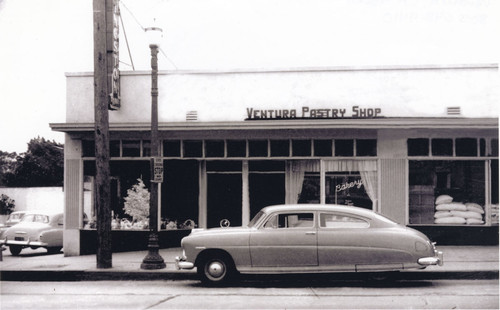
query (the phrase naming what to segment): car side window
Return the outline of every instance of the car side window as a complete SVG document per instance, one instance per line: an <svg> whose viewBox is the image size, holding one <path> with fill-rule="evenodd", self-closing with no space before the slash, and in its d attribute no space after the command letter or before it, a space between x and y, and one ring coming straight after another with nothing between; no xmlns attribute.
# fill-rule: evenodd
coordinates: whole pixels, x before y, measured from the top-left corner
<svg viewBox="0 0 500 310"><path fill-rule="evenodd" d="M369 222L363 219L347 215L342 214L328 213L320 213L320 227L323 228L367 228L370 226Z"/></svg>
<svg viewBox="0 0 500 310"><path fill-rule="evenodd" d="M298 213L285 213L274 215L268 220L264 226L266 228L309 228L314 226L314 213L302 213L296 212Z"/></svg>

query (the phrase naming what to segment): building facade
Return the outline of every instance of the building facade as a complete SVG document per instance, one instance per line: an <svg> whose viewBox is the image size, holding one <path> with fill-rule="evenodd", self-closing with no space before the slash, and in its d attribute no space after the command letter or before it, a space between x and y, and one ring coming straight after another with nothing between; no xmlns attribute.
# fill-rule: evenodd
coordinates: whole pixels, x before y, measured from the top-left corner
<svg viewBox="0 0 500 310"><path fill-rule="evenodd" d="M172 246L193 227L218 227L224 218L233 226L244 225L264 206L283 203L318 203L351 205L374 210L400 223L423 231L440 244L498 244L498 83L498 65L465 65L455 66L333 68L321 69L209 72L159 72L159 132L164 173L159 196L160 239L167 238ZM124 210L125 199L134 186L142 181L147 189L150 185L151 93L150 72L121 72L121 109L110 112L111 202L113 213L113 243L121 244L139 235L146 240L144 223L133 219ZM95 243L95 218L94 189L95 166L93 74L89 73L67 74L67 117L65 123L51 125L53 130L65 132L65 256L92 252L88 245Z"/></svg>

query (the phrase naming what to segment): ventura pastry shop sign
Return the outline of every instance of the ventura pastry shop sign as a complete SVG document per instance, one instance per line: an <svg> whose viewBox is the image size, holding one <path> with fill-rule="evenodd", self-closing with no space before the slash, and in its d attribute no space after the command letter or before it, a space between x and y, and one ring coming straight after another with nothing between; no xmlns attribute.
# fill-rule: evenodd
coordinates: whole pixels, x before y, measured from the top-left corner
<svg viewBox="0 0 500 310"><path fill-rule="evenodd" d="M246 120L278 119L332 119L355 118L375 118L382 117L382 108L363 108L359 106L354 106L350 109L344 108L312 108L304 106L300 109L261 109L247 108L247 116Z"/></svg>

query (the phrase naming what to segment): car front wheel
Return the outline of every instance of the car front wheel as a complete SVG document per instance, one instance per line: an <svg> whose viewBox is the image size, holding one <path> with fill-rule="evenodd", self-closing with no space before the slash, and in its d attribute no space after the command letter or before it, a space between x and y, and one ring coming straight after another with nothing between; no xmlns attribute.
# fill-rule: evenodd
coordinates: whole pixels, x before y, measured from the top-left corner
<svg viewBox="0 0 500 310"><path fill-rule="evenodd" d="M22 250L22 247L17 245L10 245L9 248L10 251L13 256L18 256Z"/></svg>
<svg viewBox="0 0 500 310"><path fill-rule="evenodd" d="M222 284L226 283L234 277L235 273L235 269L234 264L231 259L226 255L212 255L203 260L198 267L197 271L203 283L215 285Z"/></svg>

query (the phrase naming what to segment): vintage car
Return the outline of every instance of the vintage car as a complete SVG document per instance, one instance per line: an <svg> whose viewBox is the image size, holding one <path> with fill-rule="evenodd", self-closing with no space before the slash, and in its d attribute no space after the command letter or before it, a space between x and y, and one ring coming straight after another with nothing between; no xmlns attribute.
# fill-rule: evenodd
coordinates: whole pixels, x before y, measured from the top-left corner
<svg viewBox="0 0 500 310"><path fill-rule="evenodd" d="M2 234L10 227L16 224L18 224L26 212L27 211L13 211L7 218L5 224L0 224L0 237L4 235Z"/></svg>
<svg viewBox="0 0 500 310"><path fill-rule="evenodd" d="M232 227L193 230L191 234L182 239L182 256L176 258L176 264L178 269L191 269L195 267L202 282L211 284L222 283L233 278L238 274L322 273L339 272L367 272L396 271L412 268L422 269L430 265L443 265L443 255L425 235L413 229L402 226L381 215L369 210L355 207L334 205L286 205L270 206L263 209L251 220L247 227Z"/></svg>
<svg viewBox="0 0 500 310"><path fill-rule="evenodd" d="M62 249L63 243L63 234L64 218L63 213L31 212L27 212L18 224L7 229L2 236L2 244L9 246L11 254L15 256L19 255L23 248L29 247L33 249L41 247L46 248L49 253L57 253Z"/></svg>

